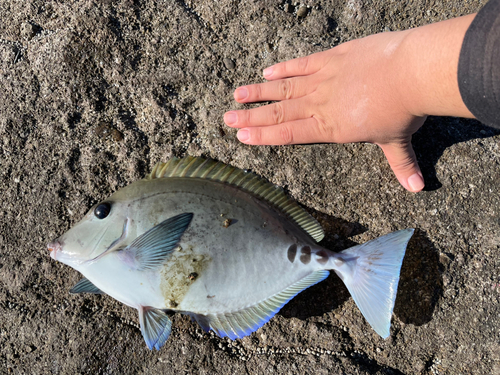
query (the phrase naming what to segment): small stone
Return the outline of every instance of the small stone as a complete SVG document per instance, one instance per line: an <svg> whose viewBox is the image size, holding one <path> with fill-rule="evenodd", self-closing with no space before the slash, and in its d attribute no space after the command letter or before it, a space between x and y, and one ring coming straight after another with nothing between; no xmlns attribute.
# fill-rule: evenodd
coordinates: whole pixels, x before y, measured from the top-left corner
<svg viewBox="0 0 500 375"><path fill-rule="evenodd" d="M40 28L32 24L25 22L24 21L21 25L20 30L21 35L23 39L28 41L32 39L37 33L40 29Z"/></svg>
<svg viewBox="0 0 500 375"><path fill-rule="evenodd" d="M99 137L105 137L109 135L111 130L109 125L107 123L103 122L101 122L94 130L94 134Z"/></svg>
<svg viewBox="0 0 500 375"><path fill-rule="evenodd" d="M123 134L119 131L115 129L114 128L111 132L112 138L117 142L119 142L123 140Z"/></svg>
<svg viewBox="0 0 500 375"><path fill-rule="evenodd" d="M301 18L303 18L307 16L308 12L308 8L306 6L302 6L298 9L297 14L297 16Z"/></svg>
<svg viewBox="0 0 500 375"><path fill-rule="evenodd" d="M224 58L223 62L224 62L225 67L229 70L233 70L235 68L235 64L234 61L228 58Z"/></svg>

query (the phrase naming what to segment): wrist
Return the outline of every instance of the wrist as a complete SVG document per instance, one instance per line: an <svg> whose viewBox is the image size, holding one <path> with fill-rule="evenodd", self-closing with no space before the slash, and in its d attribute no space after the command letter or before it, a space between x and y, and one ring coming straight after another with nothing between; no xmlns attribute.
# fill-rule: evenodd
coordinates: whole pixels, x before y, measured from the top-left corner
<svg viewBox="0 0 500 375"><path fill-rule="evenodd" d="M398 48L396 62L399 74L398 81L399 94L404 106L413 116L422 117L429 115L444 116L473 117L463 102L459 91L457 73L459 56L464 36L475 14L448 20L405 31L406 34Z"/></svg>

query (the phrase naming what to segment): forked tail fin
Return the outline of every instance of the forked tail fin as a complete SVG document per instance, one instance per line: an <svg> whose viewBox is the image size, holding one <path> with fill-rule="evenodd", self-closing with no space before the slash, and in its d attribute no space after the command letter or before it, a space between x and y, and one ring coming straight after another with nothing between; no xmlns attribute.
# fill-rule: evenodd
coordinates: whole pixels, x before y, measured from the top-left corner
<svg viewBox="0 0 500 375"><path fill-rule="evenodd" d="M334 271L341 277L361 312L367 321L378 334L384 338L388 338L390 331L390 324L396 296L401 267L407 244L413 233L414 229L407 229L388 234L363 244L345 250L339 253L335 261Z"/></svg>

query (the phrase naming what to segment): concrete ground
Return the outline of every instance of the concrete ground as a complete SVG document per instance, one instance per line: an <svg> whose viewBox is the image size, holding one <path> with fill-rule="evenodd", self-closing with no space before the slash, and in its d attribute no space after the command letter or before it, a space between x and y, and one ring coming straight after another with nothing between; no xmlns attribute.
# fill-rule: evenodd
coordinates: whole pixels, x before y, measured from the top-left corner
<svg viewBox="0 0 500 375"><path fill-rule="evenodd" d="M0 373L27 374L149 374L210 373L397 374L500 374L499 298L500 294L499 228L500 132L470 120L431 117L412 140L428 187L423 193L411 194L399 186L378 147L368 144L253 147L239 144L234 131L223 125L222 116L227 109L242 107L232 100L232 90L242 84L262 81L261 70L277 62L323 50L348 40L388 30L401 30L477 11L485 1L309 0L298 3L287 1L183 0L24 0L0 1L0 357ZM81 278L76 271L49 258L45 245L76 223L91 206L127 184L144 176L156 162L187 154L208 157L251 170L283 188L321 222L326 232L325 246L337 251L398 229L417 228L404 260L390 338L381 340L366 323L340 280L334 275L293 299L274 319L249 337L232 342L205 333L186 316L174 315L172 336L159 352L148 350L141 336L136 311L106 296L71 295L67 292Z"/></svg>

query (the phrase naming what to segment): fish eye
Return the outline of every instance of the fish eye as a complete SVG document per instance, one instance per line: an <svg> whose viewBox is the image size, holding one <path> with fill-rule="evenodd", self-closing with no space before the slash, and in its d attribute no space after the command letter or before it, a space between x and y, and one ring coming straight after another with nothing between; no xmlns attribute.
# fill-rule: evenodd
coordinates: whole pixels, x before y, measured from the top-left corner
<svg viewBox="0 0 500 375"><path fill-rule="evenodd" d="M109 214L111 210L111 206L110 203L105 202L100 204L94 209L94 213L95 215L98 219L103 219L107 217Z"/></svg>

